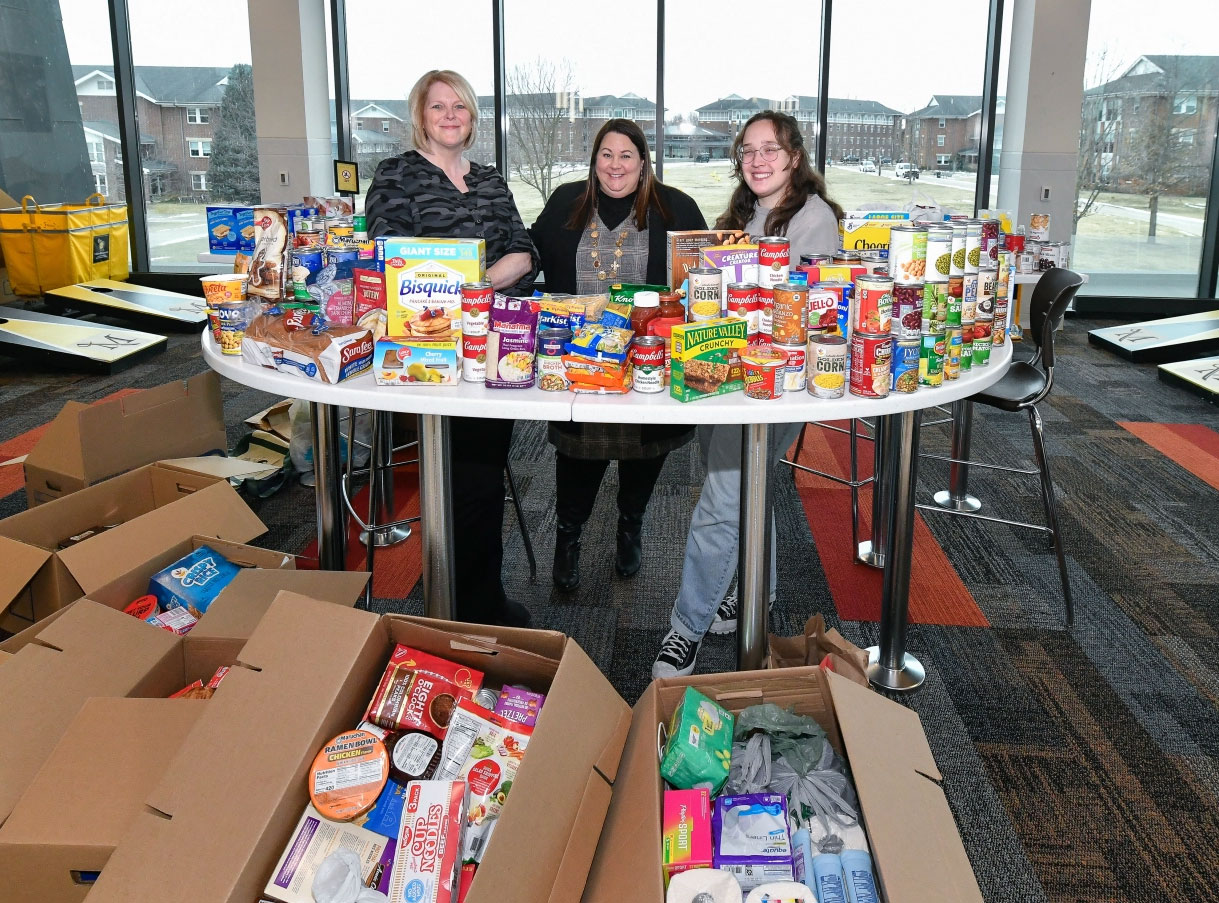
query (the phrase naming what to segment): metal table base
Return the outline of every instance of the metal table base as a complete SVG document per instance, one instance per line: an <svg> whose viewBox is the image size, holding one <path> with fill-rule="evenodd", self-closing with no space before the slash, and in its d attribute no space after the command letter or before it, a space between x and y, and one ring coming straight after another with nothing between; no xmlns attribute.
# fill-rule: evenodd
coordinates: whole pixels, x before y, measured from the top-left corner
<svg viewBox="0 0 1219 903"><path fill-rule="evenodd" d="M982 506L981 500L968 493L968 462L970 455L973 413L973 402L967 398L952 402L952 423L949 480L949 488L934 493L934 502L942 508L963 512L977 512Z"/></svg>

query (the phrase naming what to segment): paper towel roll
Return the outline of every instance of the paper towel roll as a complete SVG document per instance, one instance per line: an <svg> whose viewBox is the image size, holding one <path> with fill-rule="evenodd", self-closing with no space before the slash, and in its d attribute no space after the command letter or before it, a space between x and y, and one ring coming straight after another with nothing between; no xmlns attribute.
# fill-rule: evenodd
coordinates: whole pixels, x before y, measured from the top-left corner
<svg viewBox="0 0 1219 903"><path fill-rule="evenodd" d="M772 882L757 887L750 891L745 903L793 903L817 903L816 898L810 888L798 882Z"/></svg>
<svg viewBox="0 0 1219 903"><path fill-rule="evenodd" d="M679 873L671 878L666 897L666 903L741 903L743 894L738 881L732 873L717 869L698 868Z"/></svg>

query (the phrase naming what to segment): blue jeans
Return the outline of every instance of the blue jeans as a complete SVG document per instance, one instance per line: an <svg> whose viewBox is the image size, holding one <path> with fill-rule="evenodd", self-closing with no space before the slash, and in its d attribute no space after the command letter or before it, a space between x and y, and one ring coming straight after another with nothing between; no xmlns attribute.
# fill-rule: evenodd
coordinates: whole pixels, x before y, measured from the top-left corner
<svg viewBox="0 0 1219 903"><path fill-rule="evenodd" d="M729 589L738 564L741 467L742 426L729 424L699 425L698 433L701 455L707 474L700 497L693 514L685 551L680 588L671 616L672 630L694 642L701 641L711 624L720 603ZM768 459L772 479L775 465L794 441L803 423L771 425ZM772 602L777 584L776 550L773 514L770 527L772 538L770 560Z"/></svg>

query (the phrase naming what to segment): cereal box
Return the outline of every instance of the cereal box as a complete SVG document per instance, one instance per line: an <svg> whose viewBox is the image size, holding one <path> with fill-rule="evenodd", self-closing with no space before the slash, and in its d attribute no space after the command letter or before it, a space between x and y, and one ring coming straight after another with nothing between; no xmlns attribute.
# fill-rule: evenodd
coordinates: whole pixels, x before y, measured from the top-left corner
<svg viewBox="0 0 1219 903"><path fill-rule="evenodd" d="M712 246L701 249L701 265L721 269L721 297L727 297L727 286L732 283L746 283L755 284L759 282L758 259L758 249L756 244L737 244Z"/></svg>
<svg viewBox="0 0 1219 903"><path fill-rule="evenodd" d="M155 596L163 611L177 607L187 609L196 619L208 610L212 602L241 569L205 544L152 576L149 583L149 594Z"/></svg>
<svg viewBox="0 0 1219 903"><path fill-rule="evenodd" d="M706 788L685 790L665 790L663 800L662 843L662 854L665 873L664 878L666 885L673 874L696 868L710 868L713 860L712 849L712 823L710 793Z"/></svg>
<svg viewBox="0 0 1219 903"><path fill-rule="evenodd" d="M746 347L748 322L737 318L720 318L704 322L678 325L672 328L670 395L683 402L743 390L744 386L740 352Z"/></svg>
<svg viewBox="0 0 1219 903"><path fill-rule="evenodd" d="M870 250L888 251L890 229L893 225L909 220L909 214L904 211L847 211L839 224L840 241L842 249L855 251Z"/></svg>
<svg viewBox="0 0 1219 903"><path fill-rule="evenodd" d="M460 342L452 340L439 340L406 337L395 339L383 338L377 341L374 352L374 374L377 385L458 385L460 372L458 361Z"/></svg>
<svg viewBox="0 0 1219 903"><path fill-rule="evenodd" d="M390 903L456 903L458 896L458 876L461 864L461 833L466 820L467 786L464 781L411 781L407 787L407 797L403 808L392 874L387 895Z"/></svg>
<svg viewBox="0 0 1219 903"><path fill-rule="evenodd" d="M378 253L383 253L387 294L388 334L392 337L406 336L444 338L460 338L460 286L465 283L484 281L485 275L485 241L479 239L388 238L378 248Z"/></svg>

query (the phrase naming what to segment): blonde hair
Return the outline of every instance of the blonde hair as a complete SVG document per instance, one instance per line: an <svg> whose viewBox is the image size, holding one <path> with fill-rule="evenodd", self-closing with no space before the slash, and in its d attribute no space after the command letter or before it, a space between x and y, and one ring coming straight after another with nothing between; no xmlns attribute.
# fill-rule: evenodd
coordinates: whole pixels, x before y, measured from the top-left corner
<svg viewBox="0 0 1219 903"><path fill-rule="evenodd" d="M412 128L412 143L417 150L428 150L428 142L424 118L427 96L432 85L438 82L444 83L454 91L470 113L471 123L470 132L464 143L464 148L469 149L475 142L477 134L478 109L476 96L469 82L461 75L451 70L430 70L417 81L411 90L408 99Z"/></svg>

